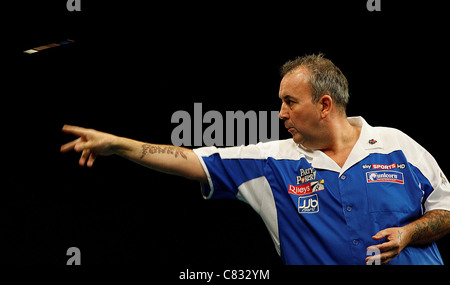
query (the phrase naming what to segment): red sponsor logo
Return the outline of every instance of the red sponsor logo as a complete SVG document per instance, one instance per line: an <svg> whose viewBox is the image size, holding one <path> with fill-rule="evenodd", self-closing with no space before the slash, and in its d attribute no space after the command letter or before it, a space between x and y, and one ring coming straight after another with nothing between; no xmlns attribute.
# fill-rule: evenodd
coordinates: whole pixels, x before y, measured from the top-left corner
<svg viewBox="0 0 450 285"><path fill-rule="evenodd" d="M395 163L389 165L377 164L372 164L372 169L393 169L397 168L397 164Z"/></svg>
<svg viewBox="0 0 450 285"><path fill-rule="evenodd" d="M323 184L323 180L322 180L318 182L312 182L302 185L293 185L289 184L289 188L288 192L291 194L298 195L306 195L319 191L324 190ZM310 184L314 183L313 184L313 185Z"/></svg>
<svg viewBox="0 0 450 285"><path fill-rule="evenodd" d="M311 194L312 192L311 187L311 183L307 183L307 184L299 186L297 185L293 185L289 184L289 191L287 191L291 194L298 195L302 195Z"/></svg>

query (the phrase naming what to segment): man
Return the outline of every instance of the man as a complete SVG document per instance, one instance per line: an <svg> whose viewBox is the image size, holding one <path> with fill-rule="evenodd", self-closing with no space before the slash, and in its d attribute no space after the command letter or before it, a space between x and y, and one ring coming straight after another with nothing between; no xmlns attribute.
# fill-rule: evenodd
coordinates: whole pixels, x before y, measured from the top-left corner
<svg viewBox="0 0 450 285"><path fill-rule="evenodd" d="M280 116L293 138L291 139L246 146L225 148L207 147L191 150L179 147L149 144L96 131L73 126L64 126L63 131L80 137L60 147L62 152L73 150L82 153L79 163L91 167L98 155L116 154L152 169L200 181L205 198L236 198L247 201L262 218L269 231L278 252L286 264L359 264L379 262L393 264L443 264L435 242L450 231L450 185L434 159L427 151L405 134L395 129L369 126L362 117L347 118L345 110L349 95L347 80L338 67L320 54L300 57L283 65L279 96L282 102Z"/></svg>

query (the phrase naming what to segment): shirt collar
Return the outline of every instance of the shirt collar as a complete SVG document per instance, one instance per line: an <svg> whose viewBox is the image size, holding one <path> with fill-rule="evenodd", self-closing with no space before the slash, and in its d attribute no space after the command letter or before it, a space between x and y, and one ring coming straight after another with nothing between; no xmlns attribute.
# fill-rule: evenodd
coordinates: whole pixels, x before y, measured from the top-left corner
<svg viewBox="0 0 450 285"><path fill-rule="evenodd" d="M383 149L383 143L377 129L371 126L361 117L349 117L348 120L352 125L361 126L361 131L360 136L358 140L352 150L344 165L340 171L340 175L357 163L365 158L376 149Z"/></svg>
<svg viewBox="0 0 450 285"><path fill-rule="evenodd" d="M367 150L378 149L383 149L383 144L381 138L376 128L371 126L365 121L363 117L359 116L355 117L351 117L347 118L350 124L356 126L362 126L360 136L355 146L360 145L363 149Z"/></svg>
<svg viewBox="0 0 450 285"><path fill-rule="evenodd" d="M383 144L381 138L376 128L369 125L362 117L358 116L359 117L349 117L347 118L350 124L356 126L361 126L361 132L358 140L352 150L343 167L341 168L329 157L320 150L311 150L300 146L300 148L311 164L314 168L325 169L337 172L341 174L366 157L375 149L383 149Z"/></svg>

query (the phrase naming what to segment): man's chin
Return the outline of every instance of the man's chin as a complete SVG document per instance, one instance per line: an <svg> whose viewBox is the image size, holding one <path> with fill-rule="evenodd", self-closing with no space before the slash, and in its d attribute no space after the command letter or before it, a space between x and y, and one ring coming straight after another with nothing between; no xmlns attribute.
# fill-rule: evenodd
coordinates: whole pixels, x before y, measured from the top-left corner
<svg viewBox="0 0 450 285"><path fill-rule="evenodd" d="M303 141L303 136L298 133L294 133L292 137L293 139L296 144L303 144L304 140Z"/></svg>

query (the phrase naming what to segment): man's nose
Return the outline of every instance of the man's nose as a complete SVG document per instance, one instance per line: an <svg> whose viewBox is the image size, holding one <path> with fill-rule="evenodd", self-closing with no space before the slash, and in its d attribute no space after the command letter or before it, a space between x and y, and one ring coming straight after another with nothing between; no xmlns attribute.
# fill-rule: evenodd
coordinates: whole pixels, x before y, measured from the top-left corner
<svg viewBox="0 0 450 285"><path fill-rule="evenodd" d="M287 110L287 105L286 107L284 103L282 103L281 108L279 114L279 118L282 120L287 120L289 118Z"/></svg>

